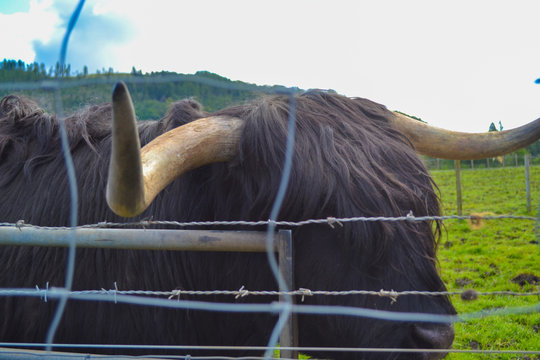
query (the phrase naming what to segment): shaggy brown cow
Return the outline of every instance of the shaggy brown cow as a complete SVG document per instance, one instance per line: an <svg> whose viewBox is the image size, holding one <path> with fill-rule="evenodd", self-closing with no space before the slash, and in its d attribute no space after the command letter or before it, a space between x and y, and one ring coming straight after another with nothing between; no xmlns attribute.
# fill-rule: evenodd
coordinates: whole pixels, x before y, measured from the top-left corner
<svg viewBox="0 0 540 360"><path fill-rule="evenodd" d="M168 136L170 143L160 140L143 150L143 166L130 164L126 168L141 188L126 188L115 176L122 177L123 165L114 163L108 192L110 205L122 214L165 220L267 220L280 181L287 136L288 96L277 94L207 115L196 101L186 100L174 103L163 120L138 123L137 129L142 145L173 129L181 129L179 137ZM433 182L413 147L425 152L424 143L415 138L416 131L395 121L401 117L368 100L348 98L320 91L310 91L296 96L296 134L291 178L279 218L294 221L315 218L365 216L440 215L440 210ZM379 289L440 291L446 289L439 276L435 256L440 223L424 222L354 222L341 226L311 225L293 229L296 287L322 290ZM21 220L35 225L64 226L69 222L69 196L56 119L27 99L9 95L0 102L0 222L14 222ZM265 345L276 319L273 315L186 311L95 302L69 301L55 338L57 343L212 345ZM120 289L169 290L177 288L198 290L229 289L271 290L276 286L263 254L77 249L74 290L110 288L115 281ZM448 348L453 340L452 326L384 321L342 316L299 316L299 346L426 348ZM111 142L113 107L109 104L89 107L65 119L80 192L79 217L81 224L126 220L110 211L105 200ZM0 287L63 286L67 249L0 246ZM43 342L57 302L24 297L0 297L0 342ZM306 297L305 304L343 305L395 311L455 314L455 310L446 297L401 296L395 304L388 298L361 296L334 297ZM187 151L197 158L194 165L165 174L162 168L148 173L148 157L168 151ZM221 156L205 155L208 142L190 152L180 147L194 140L193 126L225 128L209 140ZM115 118L121 122L116 131L134 123L125 86L119 84L115 93ZM313 353L316 357L414 359L435 359L440 354L411 354L327 353ZM254 296L236 300L216 295L195 300L251 302L269 301ZM463 147L458 144L450 155L472 158L471 151L458 155ZM163 175L158 185L144 183L148 179ZM536 122L533 138L539 138ZM236 350L228 355L240 356Z"/></svg>

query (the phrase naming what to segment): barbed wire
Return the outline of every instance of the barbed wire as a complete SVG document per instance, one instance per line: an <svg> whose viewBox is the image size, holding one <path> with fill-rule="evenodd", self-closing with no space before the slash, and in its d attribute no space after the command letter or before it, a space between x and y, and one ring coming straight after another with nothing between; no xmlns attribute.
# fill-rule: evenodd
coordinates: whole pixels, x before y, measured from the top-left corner
<svg viewBox="0 0 540 360"><path fill-rule="evenodd" d="M299 221L279 221L271 220L249 221L237 220L239 221L198 221L186 222L162 220L143 220L132 222L121 223L104 221L94 224L90 224L80 225L76 227L81 229L102 228L141 227L154 226L152 225L185 227L198 226L202 227L207 226L266 226L271 224L275 226L282 226L297 227L316 224L327 224L332 227L345 223L365 221L366 222L388 222L409 221L413 222L432 221L461 220L498 220L509 219L518 220L537 221L537 218L531 216L513 215L460 215L438 216L415 216L410 213L406 216L388 217L348 217L340 218L330 217L318 219L311 219ZM5 227L28 228L59 230L74 229L71 227L50 227L27 224L22 219L16 223L0 222L0 228Z"/></svg>
<svg viewBox="0 0 540 360"><path fill-rule="evenodd" d="M271 290L249 290L244 288L244 286L237 290L194 290L174 289L169 291L149 290L119 290L116 285L114 289L105 289L68 291L68 296L87 295L101 294L114 296L119 295L165 296L169 299L177 298L179 301L181 296L189 295L200 296L214 296L218 295L233 296L237 299L249 296L280 296L285 295L302 297L301 301L303 302L305 297L318 296L340 296L361 295L385 297L390 298L394 303L400 296L454 296L458 295L464 300L474 300L481 296L540 296L540 291L526 292L519 292L506 290L498 291L478 291L474 289L469 289L457 291L420 291L414 290L402 291L386 290L382 289L378 291L366 290L312 290L304 288L300 288L296 290L285 291ZM42 299L47 302L48 285L43 290L36 285L35 290L27 289L0 289L0 296L8 296L25 295L31 292L37 292Z"/></svg>
<svg viewBox="0 0 540 360"><path fill-rule="evenodd" d="M41 290L31 289L3 289L6 296L20 296L39 297L46 301L50 299L57 299L65 296L70 299L79 300L110 302L147 306L157 306L165 308L213 311L217 312L250 313L261 313L280 314L284 311L299 314L322 315L341 315L355 317L362 317L382 320L402 322L449 323L463 322L493 316L501 316L540 313L540 302L535 305L487 309L456 315L450 315L426 313L402 312L357 307L334 305L335 306L321 305L291 304L284 302L258 303L241 303L207 302L192 300L184 300L180 301L153 297L144 297L114 293L72 294L64 288L53 287Z"/></svg>

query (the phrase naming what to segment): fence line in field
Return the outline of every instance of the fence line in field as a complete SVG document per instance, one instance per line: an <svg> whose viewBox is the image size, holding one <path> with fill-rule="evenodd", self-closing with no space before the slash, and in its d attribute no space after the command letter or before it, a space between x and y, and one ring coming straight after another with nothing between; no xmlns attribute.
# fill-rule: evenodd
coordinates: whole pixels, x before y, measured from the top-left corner
<svg viewBox="0 0 540 360"><path fill-rule="evenodd" d="M526 157L529 156L531 166L532 165L540 165L540 155L533 155L526 153L512 153L496 158L490 158L474 160L461 160L461 169L474 170L499 169L525 166ZM427 157L426 155L422 157L427 168L431 170L449 170L455 168L455 160L444 159Z"/></svg>
<svg viewBox="0 0 540 360"><path fill-rule="evenodd" d="M456 194L457 212L458 216L461 216L463 212L462 181L462 169L461 164L463 163L459 160L455 160L454 165L456 181ZM531 156L530 154L525 154L524 157L525 181L526 212L530 213L532 209L531 204L531 180L530 176Z"/></svg>

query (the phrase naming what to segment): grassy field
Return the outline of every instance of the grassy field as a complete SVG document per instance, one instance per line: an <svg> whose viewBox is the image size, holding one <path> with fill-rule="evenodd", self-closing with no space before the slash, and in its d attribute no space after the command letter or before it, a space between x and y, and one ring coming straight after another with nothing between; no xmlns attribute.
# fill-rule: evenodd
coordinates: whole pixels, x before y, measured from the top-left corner
<svg viewBox="0 0 540 360"><path fill-rule="evenodd" d="M504 290L520 292L540 291L540 250L533 220L485 220L480 224L472 224L466 221L450 220L445 222L445 230L442 237L438 255L443 279L450 291L469 289L486 292ZM526 204L524 167L462 171L463 214L506 215L521 215L536 216L538 206L540 178L540 166L534 166L531 170L532 210L527 213ZM455 349L524 350L540 351L540 312L534 314L490 317L456 325ZM466 301L455 295L452 301L460 314L487 309L538 305L540 300L538 296L517 297L513 296L481 296L475 301ZM453 215L457 213L456 196L456 179L454 170L433 170L432 174L440 190L444 215ZM449 355L446 359L540 359L539 355L498 354L488 355L454 354Z"/></svg>

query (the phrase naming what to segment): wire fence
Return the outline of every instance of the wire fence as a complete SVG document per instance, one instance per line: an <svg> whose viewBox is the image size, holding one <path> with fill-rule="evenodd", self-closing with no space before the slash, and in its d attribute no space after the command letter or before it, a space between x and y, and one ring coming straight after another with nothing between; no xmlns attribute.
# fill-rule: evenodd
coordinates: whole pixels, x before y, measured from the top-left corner
<svg viewBox="0 0 540 360"><path fill-rule="evenodd" d="M475 168L463 169L463 162L454 161L454 168L445 170L434 170L442 180L441 185L445 192L452 194L452 208L446 208L447 212L455 212L460 216L464 211L468 213L489 213L491 209L478 206L480 197L490 196L503 203L505 202L509 205L504 209L506 213L514 213L518 212L531 213L533 208L533 203L538 197L537 191L540 187L540 167L533 164L530 155L524 154L524 165L516 167L497 168L488 170ZM511 196L517 198L519 202L509 200ZM493 193L493 189L497 189L497 193ZM452 180L452 186L447 186ZM446 203L450 204L447 199Z"/></svg>
<svg viewBox="0 0 540 360"><path fill-rule="evenodd" d="M404 296L458 296L465 300L473 300L481 296L500 296L531 297L540 296L540 291L521 292L509 291L481 291L471 290L434 292L424 291L395 291L391 289L383 289L376 291L353 289L342 291L331 291L324 289L289 289L281 275L275 257L274 234L277 227L298 227L322 223L334 227L353 222L394 222L409 221L414 222L464 220L500 220L505 219L538 223L538 218L527 215L518 215L416 216L412 213L394 217L366 217L311 219L297 222L277 221L278 215L290 175L292 151L294 144L295 121L294 90L274 89L268 93L287 93L290 97L287 148L280 186L272 208L270 220L256 222L240 221L187 222L150 220L127 223L111 223L107 222L78 226L77 214L78 202L77 187L64 124L60 121L62 145L69 180L71 203L70 228L38 227L21 221L17 223L0 223L0 244L12 246L15 237L11 234L2 238L2 231L14 230L24 235L27 230L37 230L42 233L61 230L67 230L67 241L62 246L69 246L68 262L64 287L24 288L0 288L0 297L36 297L46 302L52 299L59 300L56 315L50 325L45 343L0 343L0 347L45 348L45 352L22 349L0 349L0 359L20 355L31 357L70 358L107 358L107 356L53 353L52 348L61 349L132 349L139 348L147 350L167 349L185 352L204 349L216 351L231 350L256 350L264 353L266 359L273 358L275 350L305 351L409 353L428 352L443 353L540 355L538 349L526 350L417 349L371 348L277 347L278 338L292 314L351 316L394 321L440 323L455 323L493 316L540 313L540 303L530 306L517 306L478 311L457 315L447 315L389 311L343 306L320 306L303 304L305 297L324 296L373 296L389 298L393 302ZM163 226L180 228L221 226L226 228L240 226L266 227L266 251L269 263L278 284L279 290L251 290L244 288L200 291L180 289L171 289L167 291L129 289L120 290L115 283L113 289L72 290L77 242L77 232L84 229L142 228ZM74 300L120 303L168 308L224 312L261 313L277 314L279 318L265 347L188 346L116 345L104 344L59 344L54 342L54 336L67 303ZM111 78L64 80L60 77L55 81L46 81L38 83L20 83L0 84L0 90L34 90L47 91L54 94L56 112L59 119L64 119L61 93L62 89L100 84L112 84L120 79L129 83L158 82L178 82L187 81L185 75L145 78L111 76ZM224 295L236 299L252 296L281 296L281 300L258 304L231 303L189 300L183 298L190 295L203 296ZM59 58L60 67L64 67L69 38L85 3L80 0L67 27ZM250 86L239 84L228 84L203 77L196 78L190 77L188 81L233 90L253 90ZM115 356L113 358L164 358L159 355L131 356ZM212 359L217 357L199 357L166 355L166 358ZM478 169L481 165L471 162L471 168ZM509 164L511 159L506 159L502 164ZM536 181L532 187L539 187ZM491 165L487 160L486 168ZM147 236L150 230L144 230Z"/></svg>
<svg viewBox="0 0 540 360"><path fill-rule="evenodd" d="M119 290L115 283L115 288L81 291L68 291L57 288L13 289L0 289L0 296L31 296L41 298L44 302L64 296L73 300L101 301L165 307L181 309L200 309L216 311L263 312L279 313L286 305L291 313L302 314L335 314L383 319L391 319L395 321L458 322L497 315L502 315L536 313L540 311L540 305L483 311L453 316L426 314L386 312L378 310L340 307L289 305L285 303L249 304L210 303L187 300L181 297L188 295L228 295L237 299L248 296L278 296L284 293L280 291L253 291L243 288L232 290L195 291L175 289L164 291ZM475 299L479 296L540 296L540 292L521 293L509 291L480 292L473 290L438 292L400 291L387 290L373 291L358 290L342 291L331 291L303 289L286 292L287 295L298 297L297 302L301 304L304 298L310 296L346 296L363 295L387 297L394 301L401 296L415 295L430 296L446 296L459 295L462 299L469 300ZM23 224L0 224L6 228L12 228L19 232L35 228L44 231L53 231L59 228L47 228ZM537 354L537 351L501 351L485 350L483 354ZM419 218L410 215L405 217L380 219L372 221L419 221ZM355 221L365 221L365 219L346 219L337 220L319 219L334 227L340 222ZM163 222L144 221L133 224L146 226ZM493 220L514 219L514 215L493 217ZM453 217L445 217L445 220L474 218L474 216ZM525 221L536 221L534 217L519 217ZM196 223L180 223L184 226L202 226ZM3 343L0 346L9 347L21 344ZM462 349L451 349L450 352L467 352ZM107 224L95 224L90 229L95 226L102 228ZM355 349L350 351L369 351L372 349ZM290 224L301 226L306 224L298 222ZM171 347L175 349L189 349L189 347ZM303 351L310 351L310 348L297 348ZM332 349L336 351L349 351L349 349ZM258 221L250 224L260 226ZM398 351L395 349L386 349L386 351ZM215 347L216 352L223 348ZM469 353L476 353L480 351L473 350ZM68 227L59 229L69 231ZM216 226L212 222L206 225ZM407 348L407 352L416 351ZM89 229L83 226L78 229ZM109 348L105 344L102 349ZM275 346L267 349L276 349ZM154 296L165 298L160 299Z"/></svg>
<svg viewBox="0 0 540 360"><path fill-rule="evenodd" d="M456 291L405 291L383 290L378 291L360 290L335 291L319 290L313 290L302 288L295 290L285 292L272 290L249 290L244 288L244 286L237 290L188 290L174 289L170 291L130 290L119 290L115 284L115 289L109 289L73 291L69 291L69 297L75 297L87 295L104 295L111 296L117 302L117 295L134 295L157 296L179 300L186 295L206 295L210 296L219 295L228 295L236 299L251 296L273 296L275 297L283 295L296 296L300 298L300 302L304 302L305 297L323 295L330 296L366 295L390 298L393 302L397 301L398 297L410 295L415 296L450 296L457 295L466 300L473 300L480 296L540 296L540 291L526 292L504 291L478 291L471 289ZM54 299L57 289L49 290L48 283L45 289L41 289L36 285L35 289L4 289L0 290L0 295L5 296L38 296L46 303L50 293Z"/></svg>
<svg viewBox="0 0 540 360"><path fill-rule="evenodd" d="M524 151L508 154L500 157L475 160L461 160L461 168L471 170L497 169L517 167L521 167L525 166L526 157L527 153ZM455 161L453 160L432 158L424 156L423 159L428 169L433 170L450 170L455 169ZM540 165L540 156L537 155L533 156L529 155L531 165Z"/></svg>

